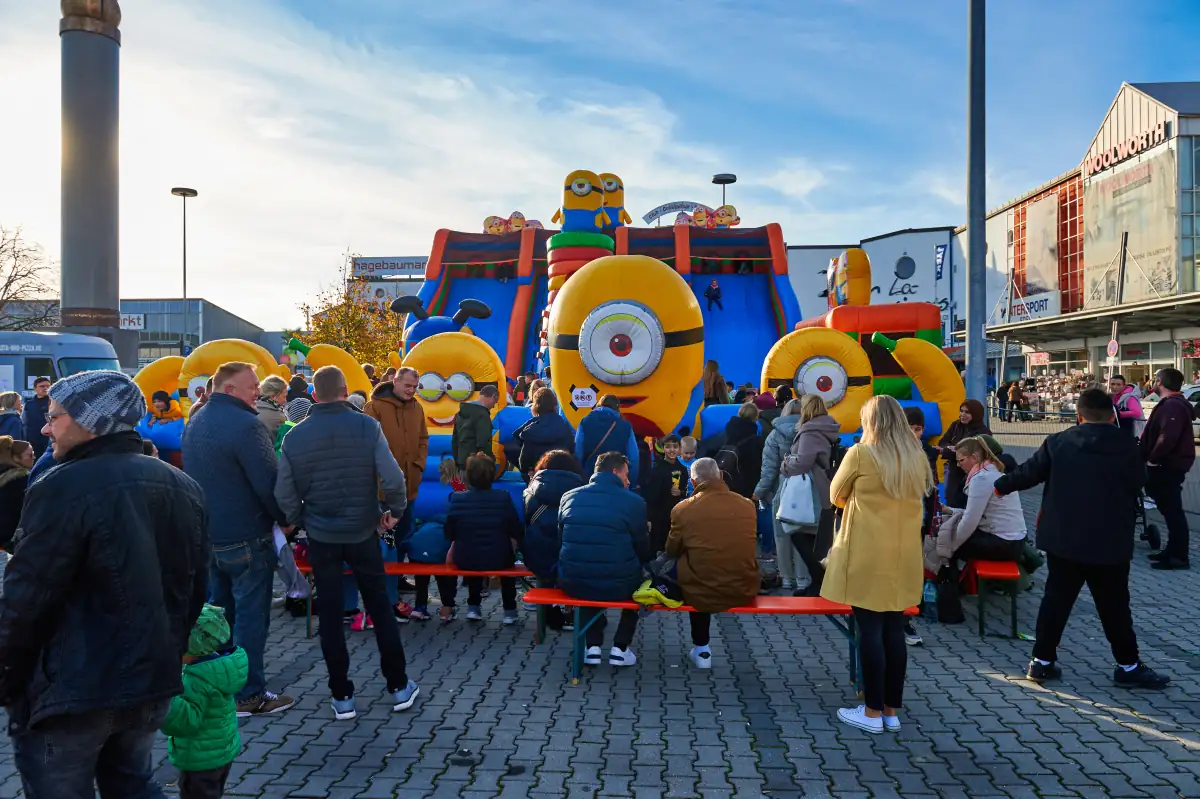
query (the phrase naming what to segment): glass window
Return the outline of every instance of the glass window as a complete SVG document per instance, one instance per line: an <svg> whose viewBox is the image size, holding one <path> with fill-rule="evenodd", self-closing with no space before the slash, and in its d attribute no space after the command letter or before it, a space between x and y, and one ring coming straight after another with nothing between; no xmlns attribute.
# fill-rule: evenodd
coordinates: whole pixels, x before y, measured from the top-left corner
<svg viewBox="0 0 1200 799"><path fill-rule="evenodd" d="M1188 214L1181 217L1182 225L1182 235L1185 237L1191 237L1194 233L1194 218Z"/></svg>
<svg viewBox="0 0 1200 799"><path fill-rule="evenodd" d="M47 377L55 381L55 373L53 367L52 359L45 357L26 357L25 361L26 389L31 390L34 388L33 381L39 377Z"/></svg>
<svg viewBox="0 0 1200 799"><path fill-rule="evenodd" d="M73 357L65 357L58 360L60 373L64 377L84 371L101 370L108 370L121 371L120 363L117 359L103 358Z"/></svg>
<svg viewBox="0 0 1200 799"><path fill-rule="evenodd" d="M1181 195L1181 213L1192 213L1194 208L1194 196L1192 192L1184 191Z"/></svg>
<svg viewBox="0 0 1200 799"><path fill-rule="evenodd" d="M1192 146L1186 146L1192 143L1188 140L1182 139L1178 147L1180 186L1181 189L1189 189L1193 187L1193 155Z"/></svg>

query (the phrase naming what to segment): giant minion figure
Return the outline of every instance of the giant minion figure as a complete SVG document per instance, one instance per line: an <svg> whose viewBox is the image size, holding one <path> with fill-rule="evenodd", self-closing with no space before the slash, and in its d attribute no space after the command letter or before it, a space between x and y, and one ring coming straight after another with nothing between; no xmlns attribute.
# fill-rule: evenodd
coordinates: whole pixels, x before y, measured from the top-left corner
<svg viewBox="0 0 1200 799"><path fill-rule="evenodd" d="M593 172L586 170L577 170L570 173L565 180L562 206L557 210L552 218L552 223L561 222L562 231L582 231L599 232L613 224L609 215L604 209L604 189L600 177Z"/></svg>
<svg viewBox="0 0 1200 799"><path fill-rule="evenodd" d="M419 377L416 396L425 414L427 426L431 435L452 433L454 422L461 404L477 397L480 389L489 384L499 389L499 401L492 411L493 416L507 404L507 387L504 382L504 367L499 357L486 342L469 332L442 332L424 339L411 348L401 365L417 370Z"/></svg>
<svg viewBox="0 0 1200 799"><path fill-rule="evenodd" d="M602 184L604 193L603 206L610 219L609 227L620 227L632 223L632 219L625 208L624 186L621 177L611 173L602 173L598 176Z"/></svg>
<svg viewBox="0 0 1200 799"><path fill-rule="evenodd" d="M646 256L620 255L597 258L580 269L563 285L550 311L548 338L552 382L566 418L575 427L603 394L614 394L620 398L623 417L632 424L637 435L661 437L682 423L698 385L703 365L703 322L700 307L685 280L663 262Z"/></svg>

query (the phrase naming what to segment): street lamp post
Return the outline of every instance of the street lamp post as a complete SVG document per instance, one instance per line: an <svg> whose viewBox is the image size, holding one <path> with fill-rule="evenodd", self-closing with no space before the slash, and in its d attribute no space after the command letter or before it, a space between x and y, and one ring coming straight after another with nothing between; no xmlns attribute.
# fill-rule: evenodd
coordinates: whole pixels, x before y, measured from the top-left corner
<svg viewBox="0 0 1200 799"><path fill-rule="evenodd" d="M983 401L987 392L986 313L986 249L985 226L986 219L985 168L985 0L969 0L968 9L969 45L968 49L967 200L968 229L966 307L966 396Z"/></svg>
<svg viewBox="0 0 1200 799"><path fill-rule="evenodd" d="M719 173L712 176L712 183L721 186L722 194L722 205L726 205L726 186L735 183L737 179L736 175L731 173Z"/></svg>
<svg viewBox="0 0 1200 799"><path fill-rule="evenodd" d="M187 229L186 204L188 198L194 198L199 194L195 189L183 187L176 187L171 189L171 194L183 198L182 233L183 322L181 336L181 356L186 357L187 352L188 303L187 286Z"/></svg>

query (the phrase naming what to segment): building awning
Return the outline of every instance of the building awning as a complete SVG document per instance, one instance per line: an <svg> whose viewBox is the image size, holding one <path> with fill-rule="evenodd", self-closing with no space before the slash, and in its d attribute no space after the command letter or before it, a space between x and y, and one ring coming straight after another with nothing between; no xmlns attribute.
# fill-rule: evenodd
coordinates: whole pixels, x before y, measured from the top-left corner
<svg viewBox="0 0 1200 799"><path fill-rule="evenodd" d="M1147 332L1194 325L1200 320L1200 293L1199 293L1063 314L1055 317L987 327L986 333L989 338L1000 338L1007 335L1009 340L1032 346L1065 339L1108 337L1114 317L1119 320L1121 333Z"/></svg>

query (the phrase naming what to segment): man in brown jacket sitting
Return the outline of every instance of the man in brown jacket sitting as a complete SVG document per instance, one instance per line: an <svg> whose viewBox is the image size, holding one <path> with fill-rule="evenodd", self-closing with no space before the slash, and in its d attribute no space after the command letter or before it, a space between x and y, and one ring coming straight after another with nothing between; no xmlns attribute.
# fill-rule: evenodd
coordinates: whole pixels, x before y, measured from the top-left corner
<svg viewBox="0 0 1200 799"><path fill-rule="evenodd" d="M700 669L711 669L710 628L711 614L749 604L757 596L760 580L756 551L757 513L753 502L729 490L723 479L717 462L711 458L700 458L691 465L691 476L695 489L694 495L676 505L672 511L670 532L666 545L666 554L678 558L678 581L686 603L697 610L690 614L693 647L688 657Z"/></svg>

